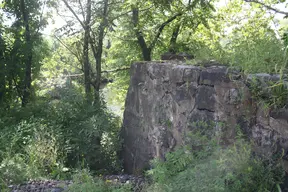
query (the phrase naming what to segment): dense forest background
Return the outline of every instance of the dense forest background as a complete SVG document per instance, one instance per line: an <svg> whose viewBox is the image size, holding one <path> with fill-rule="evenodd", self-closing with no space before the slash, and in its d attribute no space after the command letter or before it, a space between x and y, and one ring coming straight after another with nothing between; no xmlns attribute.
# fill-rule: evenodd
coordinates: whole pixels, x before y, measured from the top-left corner
<svg viewBox="0 0 288 192"><path fill-rule="evenodd" d="M119 133L126 92L129 84L129 69L132 62L141 61L160 60L162 54L166 52L177 53L184 52L196 58L186 62L192 65L200 60L216 60L224 64L241 68L246 73L273 73L282 75L287 73L288 24L285 0L166 0L1 0L0 5L0 148L0 183L4 188L10 184L22 182L32 178L68 178L80 169L87 168L94 174L120 173L122 168L118 153L121 145Z"/></svg>

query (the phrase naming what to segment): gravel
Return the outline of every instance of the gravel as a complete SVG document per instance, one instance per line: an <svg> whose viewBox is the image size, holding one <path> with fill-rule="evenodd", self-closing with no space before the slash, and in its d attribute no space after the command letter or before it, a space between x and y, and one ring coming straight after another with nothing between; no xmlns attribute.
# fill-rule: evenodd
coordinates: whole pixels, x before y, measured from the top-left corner
<svg viewBox="0 0 288 192"><path fill-rule="evenodd" d="M71 181L50 180L33 180L31 181L17 185L10 185L9 187L11 191L12 192L61 192L68 188L69 184L70 185L74 183ZM128 175L124 174L125 175L110 175L102 176L102 179L107 182L120 185L129 184L131 184L134 192L139 192L144 186L147 181L148 180L143 177L139 176Z"/></svg>

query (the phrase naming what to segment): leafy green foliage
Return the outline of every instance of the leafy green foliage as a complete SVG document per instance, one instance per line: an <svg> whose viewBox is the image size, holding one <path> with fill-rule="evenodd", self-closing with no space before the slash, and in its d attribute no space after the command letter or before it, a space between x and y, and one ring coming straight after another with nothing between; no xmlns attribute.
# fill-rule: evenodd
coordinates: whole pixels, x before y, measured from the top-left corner
<svg viewBox="0 0 288 192"><path fill-rule="evenodd" d="M1 139L1 152L0 159L1 163L0 174L1 178L6 179L1 182L7 185L13 183L19 183L31 178L39 178L46 175L50 174L52 169L55 170L60 169L59 162L61 157L61 153L58 140L57 139L61 135L56 135L55 130L51 125L47 125L43 120L34 118L32 118L26 121L22 121L16 125L11 125L5 130L0 130L4 132L6 137Z"/></svg>
<svg viewBox="0 0 288 192"><path fill-rule="evenodd" d="M207 25L210 27L206 27L202 24L198 25L197 29L187 28L178 38L178 45L182 45L182 50L186 50L197 57L195 59L215 59L223 63L234 66L239 66L243 68L245 72L250 73L264 72L271 73L278 73L285 68L286 64L285 57L284 43L279 38L277 32L271 23L274 21L274 15L266 14L261 7L251 4L247 4L241 0L233 0L222 6L217 9L212 18L208 20Z"/></svg>
<svg viewBox="0 0 288 192"><path fill-rule="evenodd" d="M196 191L213 191L217 192L234 191L240 192L257 191L277 191L276 185L281 183L284 173L281 167L278 163L255 156L252 155L251 146L240 137L233 145L224 148L218 145L215 139L208 139L207 136L193 132L191 135L193 137L194 143L200 143L205 140L206 142L203 147L197 150L194 145L194 150L189 150L193 144L189 143L176 151L166 154L166 161L155 160L153 161L154 168L147 173L153 177L154 184L146 189L148 191L177 191L177 190L185 192ZM204 150L208 148L213 150Z"/></svg>
<svg viewBox="0 0 288 192"><path fill-rule="evenodd" d="M30 1L26 0L16 1L7 1L9 0L1 2L1 6L7 18L10 19L10 25L5 25L1 26L1 44L4 43L4 50L1 55L2 58L0 67L3 72L1 80L1 104L5 103L5 107L10 107L11 104L16 106L21 100L23 105L30 100L34 92L32 86L32 72L33 74L33 78L36 78L42 64L41 62L48 54L48 48L39 31L43 29L47 24L47 18L49 14L43 14L43 8L46 4L46 1L36 0Z"/></svg>
<svg viewBox="0 0 288 192"><path fill-rule="evenodd" d="M269 109L278 109L283 108L287 106L288 90L286 81L281 79L276 82L271 81L263 82L259 78L255 77L253 77L250 84L250 88L253 98L259 103L261 103Z"/></svg>
<svg viewBox="0 0 288 192"><path fill-rule="evenodd" d="M0 183L1 185L5 184L7 185L11 183L20 183L28 177L26 177L27 171L27 167L25 162L23 158L19 154L12 157L8 157L4 159L1 163L0 170L1 181Z"/></svg>
<svg viewBox="0 0 288 192"><path fill-rule="evenodd" d="M114 116L106 110L104 106L96 105L92 106L86 102L84 98L78 93L67 90L62 93L62 100L52 102L48 100L41 101L36 104L31 104L25 108L16 108L1 116L0 125L1 138L0 143L0 161L3 164L0 175L6 176L2 178L10 178L8 174L17 174L17 170L24 172L18 176L23 180L33 178L45 177L58 178L66 178L64 168L89 167L92 171L96 171L101 173L118 171L120 167L117 156L117 152L119 148L118 133L120 124L118 118Z"/></svg>
<svg viewBox="0 0 288 192"><path fill-rule="evenodd" d="M73 183L67 190L67 191L72 192L89 192L93 191L98 192L127 192L131 191L131 186L127 184L128 185L123 186L119 186L108 183L98 178L94 179L91 175L87 170L80 170L79 172L73 175Z"/></svg>

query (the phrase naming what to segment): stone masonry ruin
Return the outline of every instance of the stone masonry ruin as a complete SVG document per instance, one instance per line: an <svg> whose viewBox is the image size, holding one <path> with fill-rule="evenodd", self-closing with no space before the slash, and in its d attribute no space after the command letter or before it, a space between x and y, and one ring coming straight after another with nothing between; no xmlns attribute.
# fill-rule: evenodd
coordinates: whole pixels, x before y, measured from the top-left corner
<svg viewBox="0 0 288 192"><path fill-rule="evenodd" d="M222 143L227 144L232 143L238 126L255 144L255 151L268 156L277 150L284 150L285 154L288 149L288 111L283 107L277 110L268 108L268 109L252 98L251 88L249 88L254 77L263 83L260 87L265 87L267 81L278 81L280 77L266 74L260 74L244 76L239 70L229 68L212 61L196 65L187 65L174 61L160 61L158 62L139 62L132 65L130 70L131 78L126 100L123 124L122 135L124 141L123 148L124 169L128 173L138 174L144 169L149 167L149 161L156 157L163 158L166 152L172 151L176 147L181 145L184 141L183 135L188 131L200 127L195 127L195 122L205 121L215 122L214 129L221 129L223 133ZM283 156L283 165L288 164ZM219 127L224 122L225 127Z"/></svg>

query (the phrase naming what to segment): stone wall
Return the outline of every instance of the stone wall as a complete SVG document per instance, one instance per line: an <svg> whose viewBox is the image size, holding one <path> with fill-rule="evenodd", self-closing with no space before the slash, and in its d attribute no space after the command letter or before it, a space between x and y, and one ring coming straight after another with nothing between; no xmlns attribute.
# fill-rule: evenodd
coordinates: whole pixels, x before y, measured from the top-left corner
<svg viewBox="0 0 288 192"><path fill-rule="evenodd" d="M164 62L141 62L133 64L130 71L131 75L130 84L126 100L123 124L122 135L124 140L123 153L125 171L128 173L138 174L144 169L149 167L149 161L156 157L163 158L166 152L170 151L184 143L184 136L187 131L195 129L201 129L201 126L194 124L198 122L214 122L213 126L215 130L221 130L223 136L221 140L223 144L233 143L236 127L240 127L246 135L253 139L257 145L254 150L264 153L271 153L280 147L288 150L288 114L286 110L274 111L270 111L259 106L257 102L253 101L249 87L249 81L235 69L232 70L215 62L209 62L203 63L199 66L184 65L184 63L169 61ZM273 76L261 75L257 75L261 78L271 79ZM248 80L252 78L248 76Z"/></svg>

